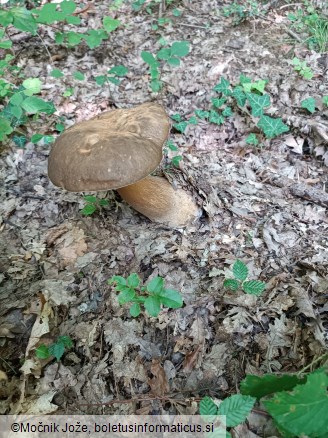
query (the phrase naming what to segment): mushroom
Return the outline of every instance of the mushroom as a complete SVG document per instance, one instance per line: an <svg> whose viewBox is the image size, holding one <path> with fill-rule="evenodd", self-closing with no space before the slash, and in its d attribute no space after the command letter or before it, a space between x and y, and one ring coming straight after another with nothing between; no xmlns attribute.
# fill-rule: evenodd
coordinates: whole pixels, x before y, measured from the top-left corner
<svg viewBox="0 0 328 438"><path fill-rule="evenodd" d="M195 220L199 215L199 210L192 198L187 192L181 189L174 190L165 177L149 176L157 167L160 163L162 158L162 147L168 136L170 127L168 117L162 107L155 103L146 103L132 109L120 109L103 113L87 121L80 122L66 130L55 142L50 153L48 163L48 175L53 184L69 191L93 191L117 189L121 197L135 209L153 221L164 223L173 227L183 226Z"/></svg>

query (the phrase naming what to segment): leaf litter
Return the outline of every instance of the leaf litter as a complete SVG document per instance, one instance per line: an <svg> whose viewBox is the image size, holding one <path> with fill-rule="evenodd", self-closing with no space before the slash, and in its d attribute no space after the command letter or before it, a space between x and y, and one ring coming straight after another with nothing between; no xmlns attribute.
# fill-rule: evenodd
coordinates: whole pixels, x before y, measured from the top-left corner
<svg viewBox="0 0 328 438"><path fill-rule="evenodd" d="M272 10L268 15L276 21L269 34L259 18L235 28L217 15L217 4L207 0L191 5L183 1L185 26L171 25L166 29L168 41L188 40L193 48L180 67L163 69L164 92L157 96L170 114L191 115L195 109L209 106L213 88L223 75L235 84L241 73L254 79L269 79L268 89L274 101L270 111L279 114L292 130L265 144L261 151L246 145L244 138L252 129L244 113L236 114L220 127L203 121L189 127L184 135L172 130L171 137L179 147L183 160L174 177L178 185L187 185L203 208L204 215L199 222L183 230L173 230L150 222L127 206L113 193L108 194L110 208L98 215L83 218L78 211L84 205L79 194L65 192L51 185L47 176L48 147L28 143L25 150L8 149L1 155L0 252L1 322L0 339L2 363L0 372L1 386L0 413L149 413L196 412L193 399L208 395L220 398L233 392L245 373L298 370L326 351L328 338L327 303L328 278L327 201L324 185L327 178L327 128L322 107L313 117L294 112L308 94L318 99L328 92L318 58L295 41L297 56L303 55L316 74L311 82L301 81L296 74L287 75L288 64L285 53L293 48L279 27L285 17ZM31 50L22 43L21 62L26 75L36 75L49 87L46 92L70 125L108 109L128 107L150 100L147 68L140 60L140 51L154 48L150 15L136 13L124 2L116 12L130 27L117 29L111 38L110 46L93 50L78 45L74 53L63 51L53 63L67 76L72 69L82 69L87 78L103 74L114 63L129 66L129 74L120 87L98 88L89 81L69 101L61 96L62 84L57 78L50 78L47 54L41 48L36 57L28 56ZM162 312L157 320L143 315L137 320L130 318L127 308L118 306L115 293L106 283L114 275L126 276L135 271L144 281L162 275L167 285L180 291L186 304L184 308ZM267 281L267 288L260 298L223 289L223 281L235 259L240 259L249 267L250 277ZM42 342L49 344L62 334L72 337L75 349L66 353L60 363L39 360L35 355L35 347ZM99 26L109 2L103 2L85 15L85 27ZM310 144L311 156L305 153L305 144ZM213 26L202 26L208 20Z"/></svg>

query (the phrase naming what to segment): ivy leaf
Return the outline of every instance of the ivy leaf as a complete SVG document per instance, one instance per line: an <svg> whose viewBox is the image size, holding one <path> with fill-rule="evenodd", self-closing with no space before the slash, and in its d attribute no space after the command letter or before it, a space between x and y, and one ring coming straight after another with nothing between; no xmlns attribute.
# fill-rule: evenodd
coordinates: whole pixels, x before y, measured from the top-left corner
<svg viewBox="0 0 328 438"><path fill-rule="evenodd" d="M328 436L328 424L327 420L328 404L327 388L328 384L328 374L323 370L308 375L306 383L295 386L292 392L281 392L275 393L272 399L263 402L268 411L274 418L278 425L294 435L299 436Z"/></svg>
<svg viewBox="0 0 328 438"><path fill-rule="evenodd" d="M179 122L182 120L182 116L178 113L175 114L169 117L173 120Z"/></svg>
<svg viewBox="0 0 328 438"><path fill-rule="evenodd" d="M230 82L226 80L226 79L222 77L219 83L214 87L214 91L220 92L221 93L226 96L230 96L231 94L230 86Z"/></svg>
<svg viewBox="0 0 328 438"><path fill-rule="evenodd" d="M224 122L224 117L216 112L216 111L211 110L209 116L209 122L219 125L223 124Z"/></svg>
<svg viewBox="0 0 328 438"><path fill-rule="evenodd" d="M232 95L236 100L238 105L241 107L242 107L245 105L246 101L246 96L242 88L243 87L237 86L233 89Z"/></svg>
<svg viewBox="0 0 328 438"><path fill-rule="evenodd" d="M186 41L183 41L179 42L174 42L171 47L171 56L175 56L180 57L186 56L189 52L189 43Z"/></svg>
<svg viewBox="0 0 328 438"><path fill-rule="evenodd" d="M289 130L288 126L283 123L281 119L275 119L265 115L262 115L257 125L264 133L267 138L272 138L277 136L285 132L289 131Z"/></svg>
<svg viewBox="0 0 328 438"><path fill-rule="evenodd" d="M164 284L164 280L162 277L156 276L158 277L154 277L147 285L147 290L149 293L159 295L160 293L163 289Z"/></svg>
<svg viewBox="0 0 328 438"><path fill-rule="evenodd" d="M243 282L243 286L242 284L243 289L246 293L258 296L263 292L266 286L267 285L263 282L256 280L250 280L252 281L247 281Z"/></svg>
<svg viewBox="0 0 328 438"><path fill-rule="evenodd" d="M249 395L258 399L271 394L278 392L285 391L290 391L298 384L306 383L306 379L300 379L295 375L289 375L287 374L280 376L272 374L268 374L263 376L247 375L245 379L241 382L240 387L241 393L244 395Z"/></svg>
<svg viewBox="0 0 328 438"><path fill-rule="evenodd" d="M212 98L211 101L213 105L215 108L219 108L225 103L227 99L224 97L220 98Z"/></svg>
<svg viewBox="0 0 328 438"><path fill-rule="evenodd" d="M144 302L144 305L149 315L153 317L157 317L160 311L160 298L157 296L148 296Z"/></svg>
<svg viewBox="0 0 328 438"><path fill-rule="evenodd" d="M255 117L260 117L262 114L263 116L264 108L270 106L270 98L268 94L261 96L257 94L253 93L246 93L247 98L250 105L252 109L252 115Z"/></svg>
<svg viewBox="0 0 328 438"><path fill-rule="evenodd" d="M260 143L259 142L257 138L256 134L252 133L248 135L246 139L246 143L252 145L256 146Z"/></svg>
<svg viewBox="0 0 328 438"><path fill-rule="evenodd" d="M182 122L174 124L173 123L173 127L177 130L182 133L184 133L188 125L188 122L184 121L182 121Z"/></svg>
<svg viewBox="0 0 328 438"><path fill-rule="evenodd" d="M112 17L106 16L103 19L103 26L105 30L109 33L113 31L120 26L121 23L120 20L114 19Z"/></svg>
<svg viewBox="0 0 328 438"><path fill-rule="evenodd" d="M222 112L222 116L226 117L230 117L234 114L233 113L231 108L227 106Z"/></svg>
<svg viewBox="0 0 328 438"><path fill-rule="evenodd" d="M234 277L238 280L243 281L247 278L248 274L248 269L246 265L242 262L240 260L236 260L234 264L233 265L233 269L232 269Z"/></svg>
<svg viewBox="0 0 328 438"><path fill-rule="evenodd" d="M226 415L226 423L227 427L234 427L245 421L248 415L252 409L256 401L254 397L237 394L229 397L222 401L218 409L218 415Z"/></svg>
<svg viewBox="0 0 328 438"><path fill-rule="evenodd" d="M180 161L184 158L180 155L176 155L178 156L173 157L171 161L174 166L178 168L180 168L180 164L179 166Z"/></svg>
<svg viewBox="0 0 328 438"><path fill-rule="evenodd" d="M26 145L27 139L25 136L13 136L12 139L15 144L18 148L24 149L25 145Z"/></svg>
<svg viewBox="0 0 328 438"><path fill-rule="evenodd" d="M171 289L164 289L157 294L160 298L161 303L166 306L166 307L175 309L178 308L182 307L183 303L183 300L181 295L178 291Z"/></svg>
<svg viewBox="0 0 328 438"><path fill-rule="evenodd" d="M210 112L199 109L196 109L195 111L195 115L201 119L203 120L209 117L209 113Z"/></svg>
<svg viewBox="0 0 328 438"><path fill-rule="evenodd" d="M301 103L302 108L307 109L311 114L315 112L316 104L316 102L314 98L310 97L311 98L304 99Z"/></svg>

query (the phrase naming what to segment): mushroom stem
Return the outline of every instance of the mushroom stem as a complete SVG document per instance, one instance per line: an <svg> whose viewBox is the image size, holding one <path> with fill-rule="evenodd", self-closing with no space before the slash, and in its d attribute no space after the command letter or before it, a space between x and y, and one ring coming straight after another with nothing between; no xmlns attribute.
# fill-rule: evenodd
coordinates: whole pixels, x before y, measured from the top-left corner
<svg viewBox="0 0 328 438"><path fill-rule="evenodd" d="M197 219L200 215L200 209L197 207L192 198L187 192L181 189L174 190L170 183L163 177L149 176L131 185L123 187L117 190L121 197L136 210L153 221L167 224L173 227L185 226Z"/></svg>

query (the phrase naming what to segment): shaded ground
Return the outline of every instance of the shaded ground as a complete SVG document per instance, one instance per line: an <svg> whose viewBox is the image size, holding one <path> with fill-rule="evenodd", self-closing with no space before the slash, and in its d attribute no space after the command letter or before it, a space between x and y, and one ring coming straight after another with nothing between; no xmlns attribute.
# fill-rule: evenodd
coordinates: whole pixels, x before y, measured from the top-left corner
<svg viewBox="0 0 328 438"><path fill-rule="evenodd" d="M234 27L218 13L223 3L206 1L180 4L182 15L174 18L169 8L167 14L173 21L160 32L169 42L187 40L193 49L178 68L163 67L164 89L158 94L150 94L147 65L139 58L142 50L158 50L159 33L150 29L155 17L142 10L136 13L125 3L111 15L126 24L116 30L108 41L92 51L82 45L70 51L49 45L48 50L55 60L51 63L44 48L36 38L22 44L19 59L27 76L39 77L45 85L43 96L53 100L59 112L71 124L107 109L126 108L152 99L162 103L169 115L179 113L187 117L197 108L207 109L221 75L236 85L241 72L254 80L268 79L267 89L271 97L270 115L283 118L291 130L257 149L246 145L245 138L254 128L246 114L236 112L223 126L202 122L189 126L185 134L172 130L171 137L183 154L182 171L176 175L187 181L205 211L200 221L184 229L174 230L152 223L121 202L117 194L107 193L111 206L98 215L83 218L78 210L84 205L81 194L68 193L54 187L47 178L48 147L28 144L25 150L7 148L1 155L1 316L1 368L9 378L1 389L1 413L51 411L59 413L193 413L198 410L195 401L206 395L221 398L233 393L245 374L299 370L324 353L327 346L328 247L327 232L327 152L320 129L327 135L328 110L322 106L321 97L328 94L325 56L310 51L285 32L287 9L280 2L265 16ZM186 304L182 309L163 311L157 320L147 317L131 318L127 309L118 305L115 292L106 282L114 275L138 273L144 281L160 274L168 286L182 292ZM267 288L261 297L226 291L223 287L224 279L236 258L247 264L251 277L267 282ZM42 335L42 343L51 343L60 335L69 335L75 344L59 364L35 359L34 350ZM118 63L127 66L130 71L120 87L99 88L89 78L102 74ZM82 16L86 28L98 27L111 2L97 2ZM307 61L316 75L311 81L303 80L293 69L289 62L295 55ZM82 71L88 80L76 84L74 96L64 99L61 92L70 84L72 70ZM301 101L310 96L317 98L318 109L313 116L300 109ZM50 77L48 72L57 67L67 75L63 80ZM252 429L262 436L263 430L258 425Z"/></svg>

